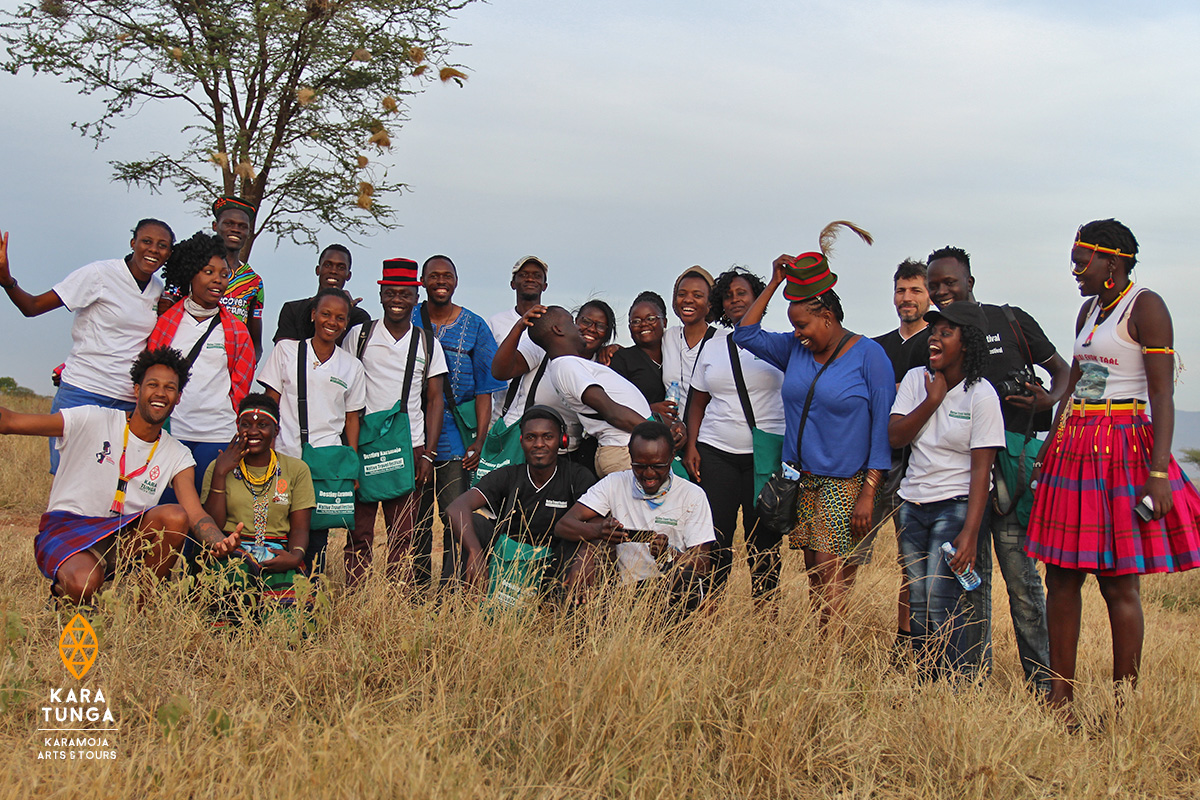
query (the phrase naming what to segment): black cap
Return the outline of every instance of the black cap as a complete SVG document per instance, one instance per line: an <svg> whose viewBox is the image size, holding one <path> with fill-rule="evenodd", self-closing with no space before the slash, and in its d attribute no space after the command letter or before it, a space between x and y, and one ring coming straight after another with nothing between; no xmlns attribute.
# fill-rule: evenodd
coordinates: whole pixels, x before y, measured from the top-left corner
<svg viewBox="0 0 1200 800"><path fill-rule="evenodd" d="M961 301L952 303L939 309L929 311L923 316L927 323L933 324L942 319L946 320L958 326L968 325L977 328L982 332L986 333L988 325L986 315L981 306L978 304L967 301Z"/></svg>

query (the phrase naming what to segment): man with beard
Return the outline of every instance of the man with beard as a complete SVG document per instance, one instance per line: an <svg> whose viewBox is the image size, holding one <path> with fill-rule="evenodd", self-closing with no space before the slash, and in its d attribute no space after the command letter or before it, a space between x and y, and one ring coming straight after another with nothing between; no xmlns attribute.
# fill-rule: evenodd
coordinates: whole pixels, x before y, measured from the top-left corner
<svg viewBox="0 0 1200 800"><path fill-rule="evenodd" d="M315 297L288 301L281 308L273 341L277 342L282 339L303 340L312 338L315 333L315 326L312 321L312 311L315 305ZM351 277L352 256L348 248L340 244L331 244L321 252L316 269L319 289L329 287L345 290L345 285ZM370 321L370 315L358 305L361 299L355 299L351 309L347 332L342 335L343 342L350 329Z"/></svg>
<svg viewBox="0 0 1200 800"><path fill-rule="evenodd" d="M162 429L187 383L188 368L180 352L164 347L140 352L130 371L136 398L133 412L92 406L71 407L52 414L23 414L0 408L0 433L54 438L61 458L34 544L38 567L51 582L51 595L79 604L88 604L105 581L115 576L118 559L123 563L142 554L147 572L159 582L169 574L189 530L217 556L232 552L238 545L238 534L225 535L202 508L195 487L193 458L187 448ZM168 485L175 491L179 504L156 505Z"/></svg>
<svg viewBox="0 0 1200 800"><path fill-rule="evenodd" d="M980 535L976 568L983 582L979 590L968 595L980 597L981 606L971 611L986 623L982 627L985 665L990 665L992 544L1006 584L1019 653L1027 682L1039 691L1049 691L1049 650L1044 587L1033 559L1024 553L1028 510L1023 521L1017 499L1029 499L1029 488L1022 489L1005 478L1002 461L1007 458L1014 462L1035 432L1050 429L1053 407L1064 393L1069 381L1070 366L1057 352L1036 321L1019 307L980 304L987 318L988 364L983 374L1000 396L1007 446L998 453L992 493L991 537ZM927 280L930 299L942 310L954 302L976 302L968 252L949 246L929 254ZM1030 369L1035 365L1051 377L1051 388L1047 391ZM1027 481L1034 465L1029 463L1024 474Z"/></svg>

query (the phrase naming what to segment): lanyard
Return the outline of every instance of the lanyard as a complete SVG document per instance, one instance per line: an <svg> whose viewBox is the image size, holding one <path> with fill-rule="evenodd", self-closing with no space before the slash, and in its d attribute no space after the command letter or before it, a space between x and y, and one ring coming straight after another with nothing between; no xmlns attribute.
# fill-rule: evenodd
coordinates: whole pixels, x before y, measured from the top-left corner
<svg viewBox="0 0 1200 800"><path fill-rule="evenodd" d="M161 439L161 433L152 446L145 462L140 468L129 474L125 474L126 453L129 437L129 423L127 419L124 431L122 451L119 462L119 477L115 494L110 510L110 514L116 516L123 514L127 486L129 481L145 472L156 451L158 445Z"/></svg>

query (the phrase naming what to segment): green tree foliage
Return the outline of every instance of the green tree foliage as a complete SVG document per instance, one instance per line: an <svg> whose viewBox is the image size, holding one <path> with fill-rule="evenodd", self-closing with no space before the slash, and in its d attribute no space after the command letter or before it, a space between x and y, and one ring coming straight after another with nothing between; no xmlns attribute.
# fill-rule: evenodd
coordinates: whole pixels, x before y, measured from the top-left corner
<svg viewBox="0 0 1200 800"><path fill-rule="evenodd" d="M0 393L12 397L30 397L34 396L34 392L30 389L26 387L20 386L14 378L8 376L4 376L0 378Z"/></svg>
<svg viewBox="0 0 1200 800"><path fill-rule="evenodd" d="M3 15L0 38L8 47L0 66L13 73L23 68L55 75L104 103L98 119L72 124L99 145L121 118L137 112L147 101L167 104L186 114L183 132L191 139L176 152L150 151L142 160L112 162L115 179L155 191L170 184L190 202L205 206L220 194L240 195L261 206L254 231L242 255L247 257L256 236L266 233L315 246L317 221L352 238L375 227L393 228L394 209L385 200L405 187L388 179L386 155L397 127L406 119L405 100L436 79L461 83L467 76L446 61L455 43L446 38L445 27L450 15L471 0L42 0Z"/></svg>
<svg viewBox="0 0 1200 800"><path fill-rule="evenodd" d="M1183 461L1190 463L1200 468L1200 448L1182 448L1183 457Z"/></svg>

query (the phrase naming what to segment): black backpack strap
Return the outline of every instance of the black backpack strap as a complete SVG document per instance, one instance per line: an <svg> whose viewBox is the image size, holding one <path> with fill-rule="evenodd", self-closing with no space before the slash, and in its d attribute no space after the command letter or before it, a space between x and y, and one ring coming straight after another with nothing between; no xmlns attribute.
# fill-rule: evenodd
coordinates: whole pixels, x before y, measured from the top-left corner
<svg viewBox="0 0 1200 800"><path fill-rule="evenodd" d="M361 361L367 344L373 332L377 320L369 320L362 325L356 348L356 357Z"/></svg>
<svg viewBox="0 0 1200 800"><path fill-rule="evenodd" d="M535 403L536 392L541 381L546 371L550 359L547 355L542 361L531 382L527 393L524 411L528 411Z"/></svg>
<svg viewBox="0 0 1200 800"><path fill-rule="evenodd" d="M191 349L188 354L185 360L189 372L197 359L202 348L212 332L221 323L219 310L205 331Z"/></svg>
<svg viewBox="0 0 1200 800"><path fill-rule="evenodd" d="M802 438L814 395L816 383L824 372L832 365L849 340L855 335L847 330L834 352L817 373L812 380L805 402L797 436L797 464L802 470Z"/></svg>
<svg viewBox="0 0 1200 800"><path fill-rule="evenodd" d="M737 346L731 334L727 338L730 361L736 388L745 418L749 427L754 430L756 424L750 400L741 365Z"/></svg>
<svg viewBox="0 0 1200 800"><path fill-rule="evenodd" d="M308 354L307 341L302 339L298 342L297 353L297 402L301 444L307 444L309 439L307 400L307 372L306 365Z"/></svg>
<svg viewBox="0 0 1200 800"><path fill-rule="evenodd" d="M419 346L420 330L414 326L410 326L410 345L404 374L401 401L401 406L407 415L412 385L412 381L415 370L415 363L417 351ZM424 373L429 371L429 363L427 359ZM422 384L424 386L424 375Z"/></svg>

